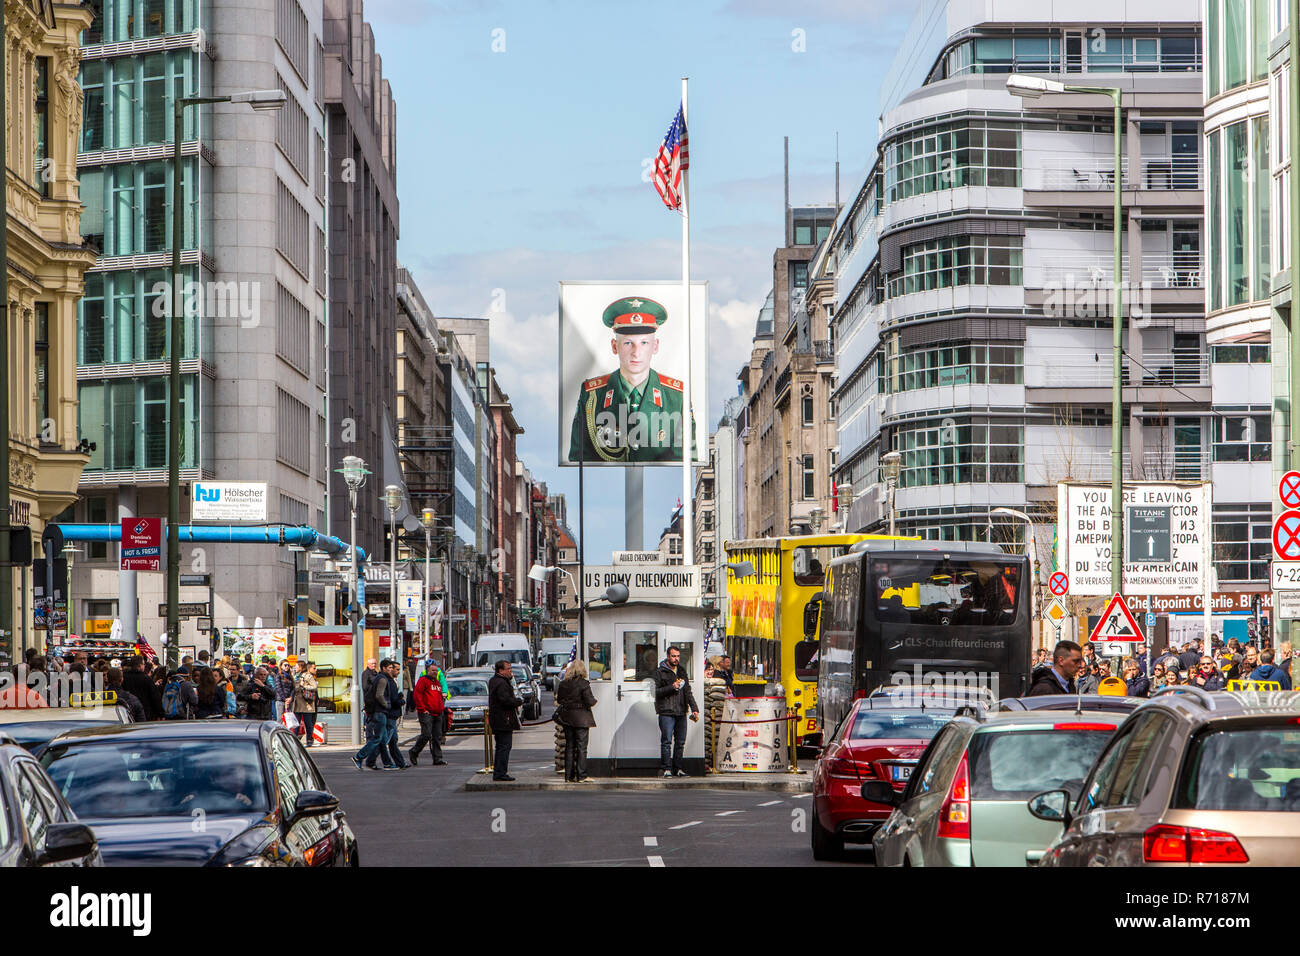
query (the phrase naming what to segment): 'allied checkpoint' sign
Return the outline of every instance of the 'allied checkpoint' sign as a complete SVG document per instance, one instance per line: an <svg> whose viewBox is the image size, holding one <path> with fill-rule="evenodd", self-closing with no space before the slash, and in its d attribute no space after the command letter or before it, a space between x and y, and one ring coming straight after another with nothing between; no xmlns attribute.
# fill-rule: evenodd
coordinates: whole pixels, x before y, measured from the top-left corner
<svg viewBox="0 0 1300 956"><path fill-rule="evenodd" d="M1124 555L1122 590L1126 594L1166 595L1204 594L1211 565L1211 484L1198 482L1126 482L1123 489L1126 533L1130 546ZM1058 566L1069 574L1071 595L1096 596L1111 594L1111 487L1061 482L1058 486Z"/></svg>

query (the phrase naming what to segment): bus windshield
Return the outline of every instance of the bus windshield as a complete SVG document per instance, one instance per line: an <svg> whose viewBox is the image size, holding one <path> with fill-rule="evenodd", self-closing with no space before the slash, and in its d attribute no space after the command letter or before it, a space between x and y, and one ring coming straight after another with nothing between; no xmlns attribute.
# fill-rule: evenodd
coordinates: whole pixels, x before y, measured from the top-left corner
<svg viewBox="0 0 1300 956"><path fill-rule="evenodd" d="M882 623L947 626L951 625L1006 626L1015 618L1021 583L1020 566L986 559L936 555L932 557L883 557L872 560L872 592L877 619Z"/></svg>

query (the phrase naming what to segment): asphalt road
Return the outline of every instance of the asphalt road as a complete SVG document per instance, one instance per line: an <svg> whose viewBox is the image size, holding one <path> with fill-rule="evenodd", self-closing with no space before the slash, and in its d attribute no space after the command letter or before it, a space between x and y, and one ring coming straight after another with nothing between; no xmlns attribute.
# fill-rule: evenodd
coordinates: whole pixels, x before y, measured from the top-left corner
<svg viewBox="0 0 1300 956"><path fill-rule="evenodd" d="M556 792L542 791L466 793L462 788L468 776L483 765L482 736L451 736L443 750L448 766L431 767L426 752L419 765L401 772L356 771L346 752L312 753L342 805L358 838L362 865L414 866L418 865L781 866L813 865L808 834L810 796L705 790ZM550 767L553 760L553 725L546 721L515 735L511 768ZM870 851L850 848L847 864L870 862ZM401 737L412 737L418 730L413 719L406 720ZM552 710L548 693L544 713Z"/></svg>

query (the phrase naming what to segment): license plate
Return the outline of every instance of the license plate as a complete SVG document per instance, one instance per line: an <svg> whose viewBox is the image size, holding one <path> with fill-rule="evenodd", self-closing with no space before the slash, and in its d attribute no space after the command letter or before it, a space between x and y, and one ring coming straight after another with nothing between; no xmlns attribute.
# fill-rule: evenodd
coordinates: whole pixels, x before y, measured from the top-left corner
<svg viewBox="0 0 1300 956"><path fill-rule="evenodd" d="M896 782L909 780L914 767L908 765L895 765L891 767L891 779Z"/></svg>

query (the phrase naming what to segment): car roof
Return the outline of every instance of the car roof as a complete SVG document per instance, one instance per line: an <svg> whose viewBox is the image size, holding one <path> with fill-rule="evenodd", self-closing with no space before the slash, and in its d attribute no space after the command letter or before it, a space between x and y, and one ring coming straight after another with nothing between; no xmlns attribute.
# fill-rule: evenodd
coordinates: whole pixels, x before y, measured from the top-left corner
<svg viewBox="0 0 1300 956"><path fill-rule="evenodd" d="M58 720L98 719L103 713L111 708L120 721L128 712L120 703L95 707L54 707L26 708L0 708L0 724L22 723Z"/></svg>
<svg viewBox="0 0 1300 956"><path fill-rule="evenodd" d="M1198 723L1265 716L1288 715L1300 717L1300 691L1209 691L1189 685L1174 685L1175 689L1158 693L1152 697L1147 706L1156 706Z"/></svg>
<svg viewBox="0 0 1300 956"><path fill-rule="evenodd" d="M998 702L1000 711L1033 711L1037 710L1056 711L1074 710L1078 705L1079 699L1077 695L1059 694L1019 698L1004 698ZM1096 695L1084 695L1084 709L1117 712L1130 712L1146 702L1145 698L1122 696Z"/></svg>
<svg viewBox="0 0 1300 956"><path fill-rule="evenodd" d="M122 737L129 737L133 739L157 740L183 738L202 738L206 739L225 738L232 739L258 737L265 733L273 732L281 725L273 721L257 721L233 719L219 720L162 721L72 729L58 736L50 743L75 742Z"/></svg>

